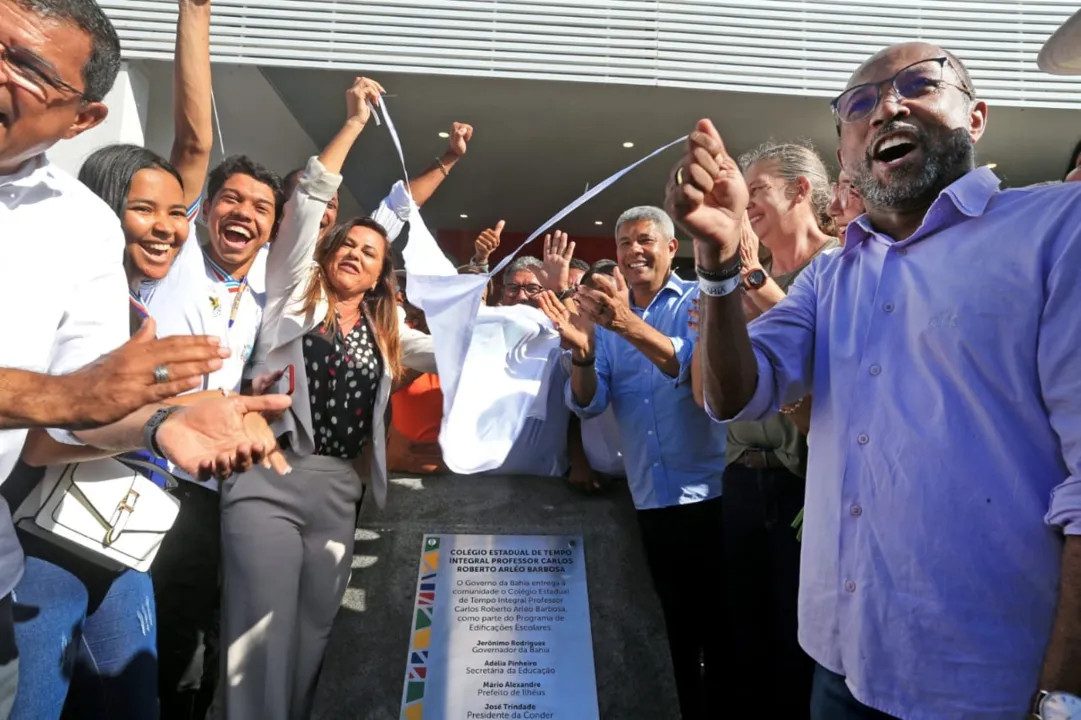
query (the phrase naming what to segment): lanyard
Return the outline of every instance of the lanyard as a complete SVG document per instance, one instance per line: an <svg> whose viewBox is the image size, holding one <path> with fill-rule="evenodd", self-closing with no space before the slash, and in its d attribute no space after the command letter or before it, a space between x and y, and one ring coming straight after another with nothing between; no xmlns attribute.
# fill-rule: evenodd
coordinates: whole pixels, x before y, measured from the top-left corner
<svg viewBox="0 0 1081 720"><path fill-rule="evenodd" d="M145 305L137 294L129 289L129 301L132 308L138 316L141 319L145 320L149 314Z"/></svg>
<svg viewBox="0 0 1081 720"><path fill-rule="evenodd" d="M243 296L248 288L248 279L246 275L242 281L238 281L216 264L211 258L204 256L207 265L216 278L220 282L224 282L229 292L235 295L234 296L228 323L228 329L231 330L237 316Z"/></svg>

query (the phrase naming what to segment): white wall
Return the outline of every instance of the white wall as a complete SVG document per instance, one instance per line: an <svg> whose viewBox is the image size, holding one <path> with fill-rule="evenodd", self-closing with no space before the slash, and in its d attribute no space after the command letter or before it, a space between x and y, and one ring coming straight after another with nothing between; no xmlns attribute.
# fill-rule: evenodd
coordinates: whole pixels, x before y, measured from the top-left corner
<svg viewBox="0 0 1081 720"><path fill-rule="evenodd" d="M223 137L225 154L246 154L282 175L304 164L318 149L259 70L253 66L215 64L213 68L214 93L218 104L219 133L215 129L215 144L211 161L212 167L223 159L222 142ZM128 61L124 66L112 91L105 99L110 111L106 120L98 127L72 140L60 142L49 153L49 157L69 173L76 174L87 156L100 147L115 143L141 144L167 158L170 153L174 134L172 111L172 63L156 61ZM348 191L343 189L340 197L343 215L357 213L359 206Z"/></svg>
<svg viewBox="0 0 1081 720"><path fill-rule="evenodd" d="M125 62L111 92L104 98L110 112L101 125L71 140L62 141L48 151L48 157L71 175L76 175L86 157L95 150L107 144L120 143L143 144L144 140L151 91L148 78L142 62Z"/></svg>
<svg viewBox="0 0 1081 720"><path fill-rule="evenodd" d="M213 68L213 82L220 132L215 128L215 142L211 162L212 167L229 155L245 154L282 175L305 164L319 150L256 66L215 64ZM152 87L146 134L146 146L166 157L170 151L173 137L172 102L172 63L145 60L145 67ZM346 189L342 189L340 198L343 214L355 212L359 206Z"/></svg>

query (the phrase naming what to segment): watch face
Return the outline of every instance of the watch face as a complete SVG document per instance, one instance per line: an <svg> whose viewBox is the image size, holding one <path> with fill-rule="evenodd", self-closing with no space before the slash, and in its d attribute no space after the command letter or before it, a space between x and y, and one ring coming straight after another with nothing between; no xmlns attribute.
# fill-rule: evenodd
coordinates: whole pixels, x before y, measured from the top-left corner
<svg viewBox="0 0 1081 720"><path fill-rule="evenodd" d="M1081 699L1071 694L1062 692L1052 692L1043 697L1039 705L1039 717L1043 720L1081 720Z"/></svg>
<svg viewBox="0 0 1081 720"><path fill-rule="evenodd" d="M751 288L759 288L766 283L766 275L764 271L760 269L757 269L748 274L747 283Z"/></svg>

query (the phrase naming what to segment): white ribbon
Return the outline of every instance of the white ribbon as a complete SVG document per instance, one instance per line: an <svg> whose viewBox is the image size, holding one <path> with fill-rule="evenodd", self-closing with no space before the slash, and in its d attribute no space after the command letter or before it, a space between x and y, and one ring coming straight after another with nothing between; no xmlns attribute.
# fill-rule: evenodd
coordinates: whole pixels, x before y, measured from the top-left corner
<svg viewBox="0 0 1081 720"><path fill-rule="evenodd" d="M420 216L419 208L411 200L409 240L402 253L407 273L407 299L424 312L434 343L437 368L444 397L444 412L439 440L446 466L455 473L468 474L497 469L503 464L528 417L544 417L545 384L552 360L558 355L560 339L549 321L539 310L530 306L492 307L482 305L481 299L490 277L501 271L525 245L636 167L685 139L680 137L604 180L544 223L487 275L459 275L453 263L444 255ZM401 143L387 107L386 98L381 99L379 106L408 181Z"/></svg>

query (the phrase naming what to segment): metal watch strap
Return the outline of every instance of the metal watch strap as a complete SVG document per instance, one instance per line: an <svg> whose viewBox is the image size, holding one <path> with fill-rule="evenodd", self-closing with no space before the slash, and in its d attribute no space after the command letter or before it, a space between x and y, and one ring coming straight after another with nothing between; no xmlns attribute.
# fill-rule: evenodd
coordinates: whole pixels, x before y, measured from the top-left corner
<svg viewBox="0 0 1081 720"><path fill-rule="evenodd" d="M172 415L180 410L181 406L172 406L159 409L154 413L144 426L143 431L143 444L156 458L165 458L157 442L156 435L162 424Z"/></svg>

